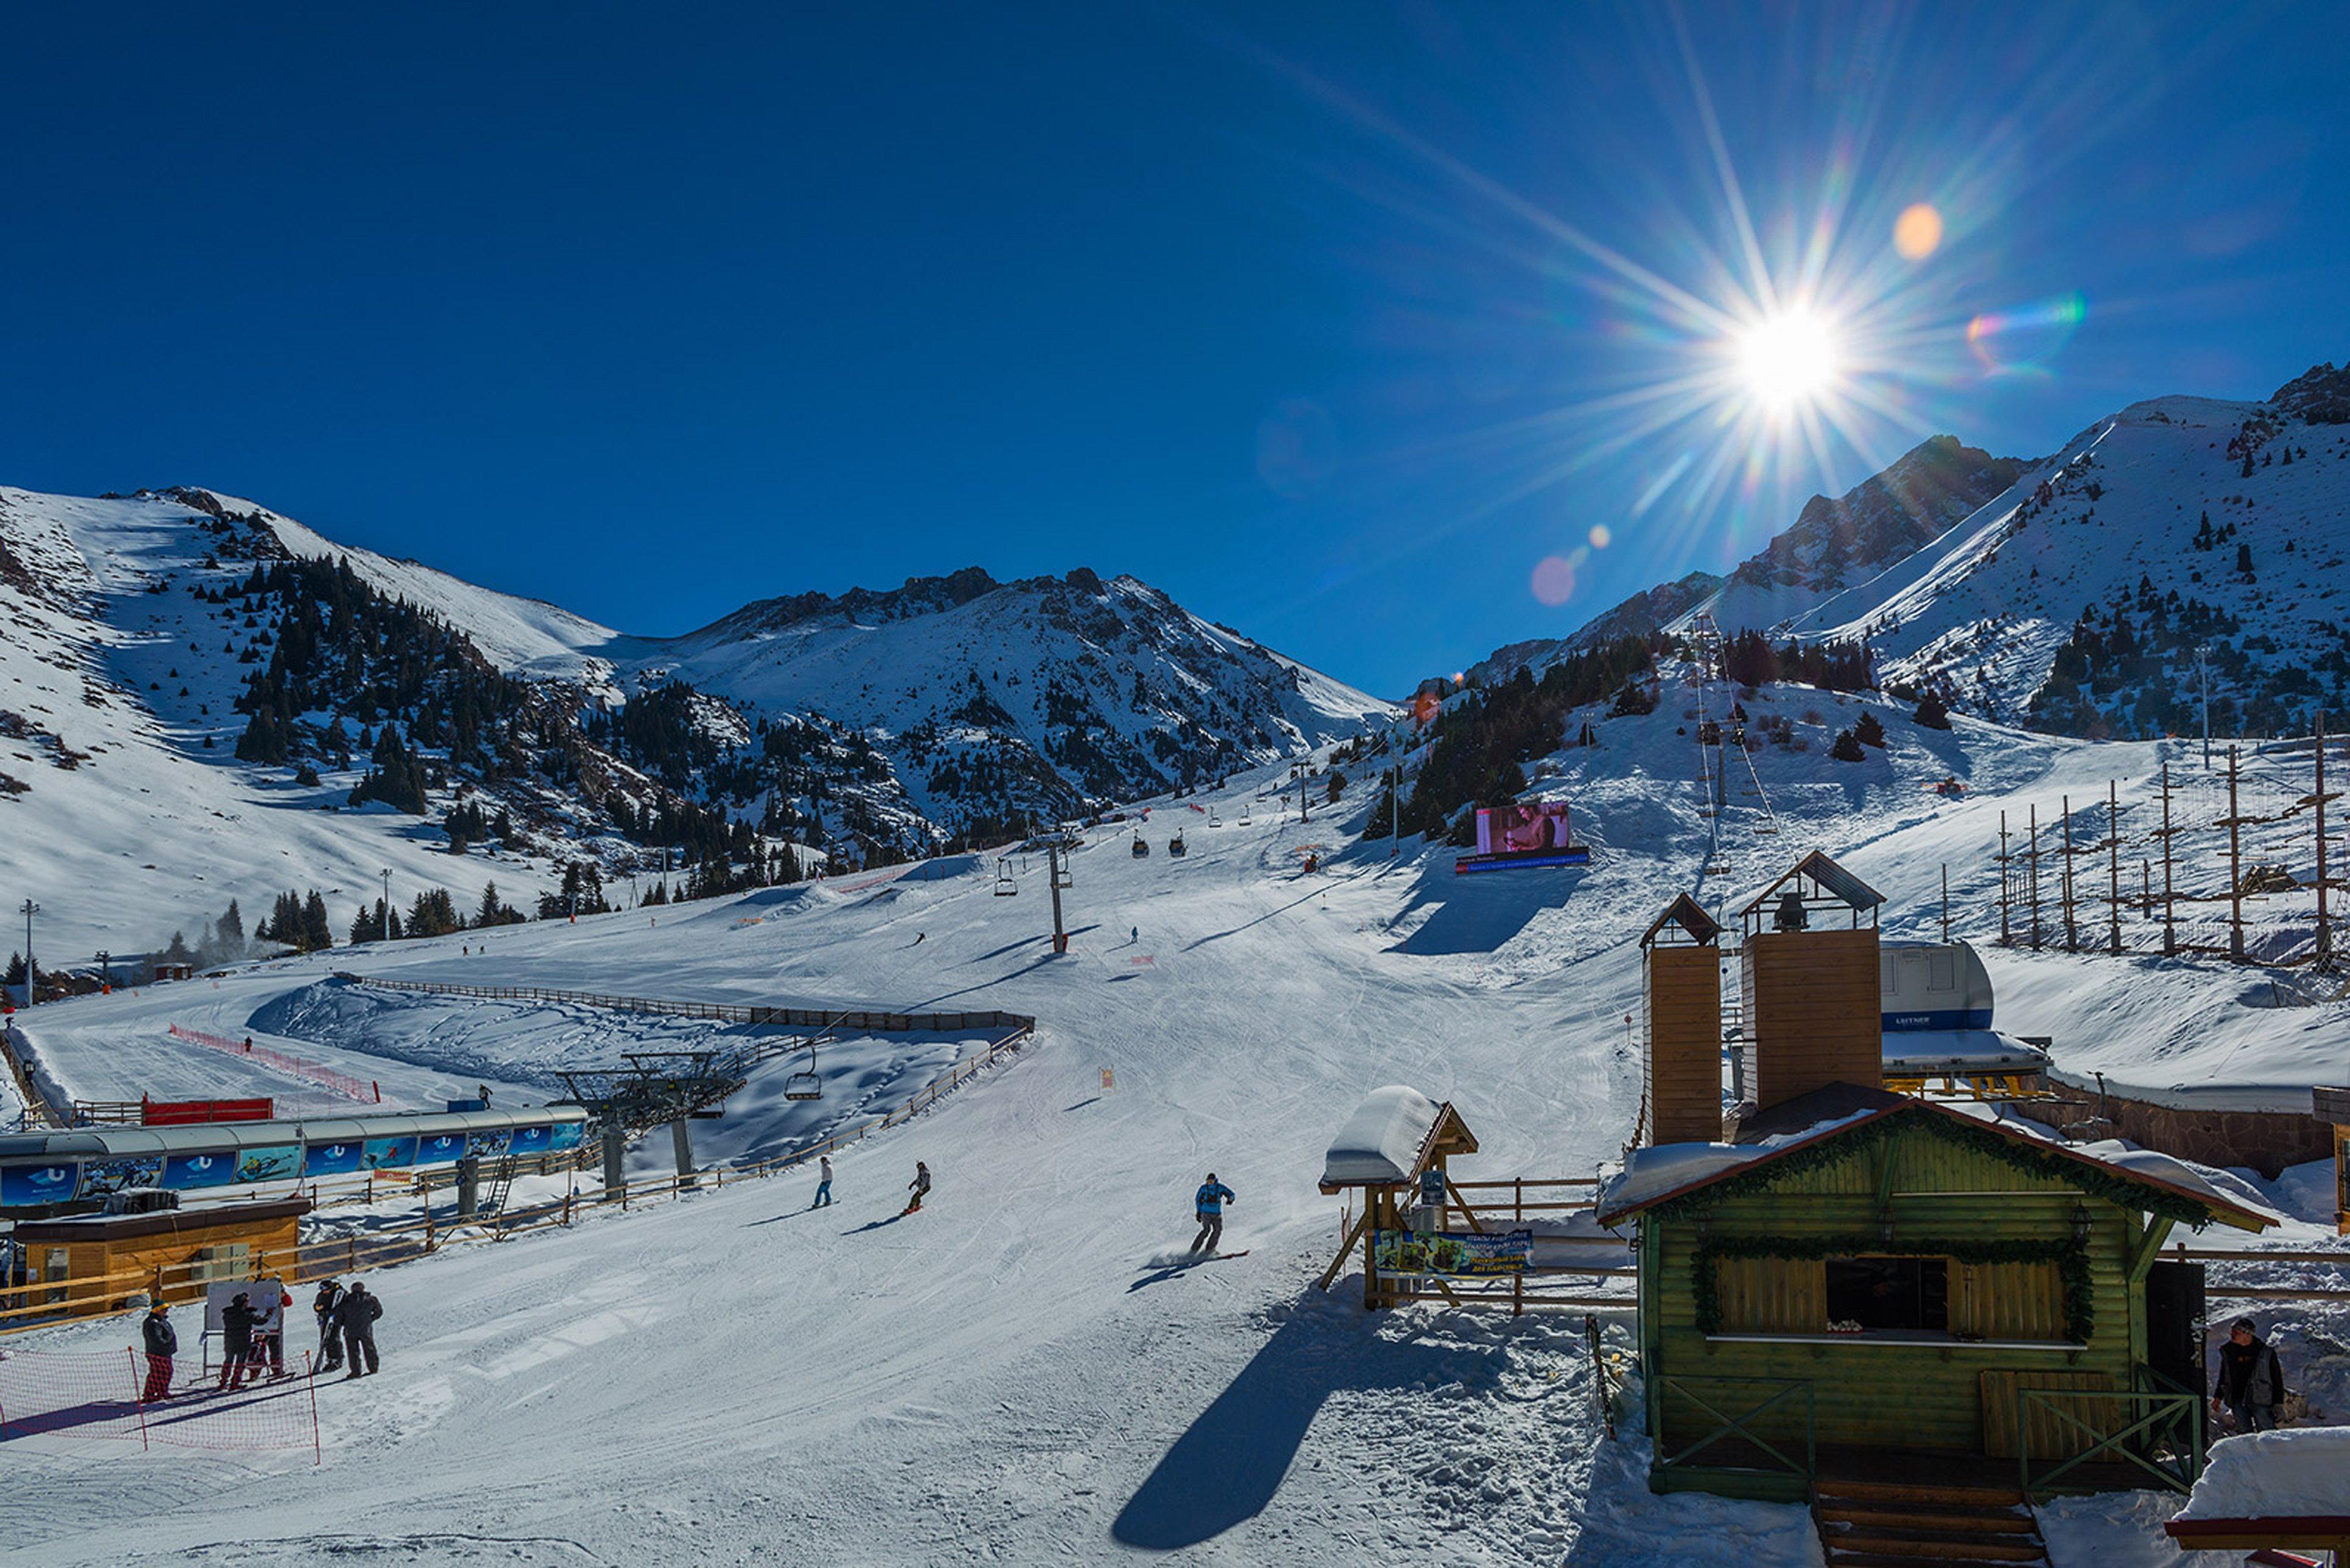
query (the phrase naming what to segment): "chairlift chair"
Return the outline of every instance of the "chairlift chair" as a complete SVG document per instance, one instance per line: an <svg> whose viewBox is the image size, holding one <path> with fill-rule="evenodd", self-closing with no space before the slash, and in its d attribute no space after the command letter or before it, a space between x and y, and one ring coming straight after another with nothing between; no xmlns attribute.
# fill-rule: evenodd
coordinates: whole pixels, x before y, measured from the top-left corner
<svg viewBox="0 0 2350 1568"><path fill-rule="evenodd" d="M1018 890L1017 883L1010 868L1008 855L998 857L996 876L993 889L993 895L997 897L1017 896Z"/></svg>
<svg viewBox="0 0 2350 1568"><path fill-rule="evenodd" d="M1185 841L1181 834L1178 832L1170 839L1168 845L1168 852L1171 857L1183 857L1187 852Z"/></svg>
<svg viewBox="0 0 2350 1568"><path fill-rule="evenodd" d="M1149 854L1149 844L1138 834L1132 842L1130 853L1132 857L1137 859L1147 858Z"/></svg>
<svg viewBox="0 0 2350 1568"><path fill-rule="evenodd" d="M806 1068L787 1077L785 1085L785 1094L787 1100L799 1101L821 1099L821 1081L816 1070L816 1044L811 1041L809 1047L809 1062Z"/></svg>

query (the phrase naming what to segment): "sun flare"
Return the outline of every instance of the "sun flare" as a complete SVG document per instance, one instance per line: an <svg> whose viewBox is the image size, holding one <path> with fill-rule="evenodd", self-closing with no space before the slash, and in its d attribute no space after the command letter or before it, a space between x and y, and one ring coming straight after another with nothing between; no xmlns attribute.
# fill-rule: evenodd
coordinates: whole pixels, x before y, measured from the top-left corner
<svg viewBox="0 0 2350 1568"><path fill-rule="evenodd" d="M1739 335L1735 344L1737 368L1750 393L1765 408L1775 412L1791 412L1812 405L1834 389L1839 378L1841 358L1837 332L1832 321L1806 306L1793 306L1759 320Z"/></svg>

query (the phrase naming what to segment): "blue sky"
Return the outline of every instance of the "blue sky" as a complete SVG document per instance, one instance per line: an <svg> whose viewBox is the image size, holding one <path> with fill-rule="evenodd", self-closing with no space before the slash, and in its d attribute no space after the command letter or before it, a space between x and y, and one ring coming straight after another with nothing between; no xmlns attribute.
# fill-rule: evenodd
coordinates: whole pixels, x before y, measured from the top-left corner
<svg viewBox="0 0 2350 1568"><path fill-rule="evenodd" d="M1465 5L75 8L19 9L5 26L11 86L0 103L0 483L82 493L191 482L255 497L338 537L560 603L637 633L680 632L766 594L891 584L976 563L997 575L1132 571L1196 609L1361 685L1393 693L1516 639L1565 632L1639 587L1750 555L1814 490L1841 491L1931 431L2035 456L2126 401L2174 390L2251 398L2350 346L2350 33L2338 6L1607 6ZM1840 334L1843 380L1807 421L1764 417L1726 367L1737 322L1800 299ZM1921 202L1939 217L1939 244L1914 259L1894 246L1896 217Z"/></svg>

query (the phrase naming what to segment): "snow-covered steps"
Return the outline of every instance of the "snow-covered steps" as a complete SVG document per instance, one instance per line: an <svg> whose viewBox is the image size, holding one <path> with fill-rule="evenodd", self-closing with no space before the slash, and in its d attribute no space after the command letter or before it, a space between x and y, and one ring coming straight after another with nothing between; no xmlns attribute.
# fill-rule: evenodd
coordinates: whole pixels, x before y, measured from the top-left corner
<svg viewBox="0 0 2350 1568"><path fill-rule="evenodd" d="M1835 1474L1826 1466L1814 1491L1814 1513L1829 1568L1898 1568L1910 1563L2047 1565L2049 1559L2036 1522L2021 1492L2011 1487L1951 1480L1868 1480Z"/></svg>

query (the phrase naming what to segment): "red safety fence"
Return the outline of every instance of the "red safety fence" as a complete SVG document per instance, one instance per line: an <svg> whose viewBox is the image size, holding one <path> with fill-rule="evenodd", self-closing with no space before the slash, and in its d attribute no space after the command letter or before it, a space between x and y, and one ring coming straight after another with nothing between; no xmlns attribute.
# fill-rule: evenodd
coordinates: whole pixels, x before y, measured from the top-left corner
<svg viewBox="0 0 2350 1568"><path fill-rule="evenodd" d="M0 1442L43 1437L116 1438L222 1451L279 1451L311 1447L315 1464L323 1457L309 1355L300 1354L280 1373L256 1363L261 1376L229 1386L224 1371L203 1367L195 1357L154 1358L128 1348L116 1352L0 1352Z"/></svg>
<svg viewBox="0 0 2350 1568"><path fill-rule="evenodd" d="M362 1081L318 1064L246 1041L238 1041L173 1024L167 1031L172 1037L237 1055L270 1068L318 1084L346 1097L360 1102L381 1103L380 1085L370 1081Z"/></svg>

